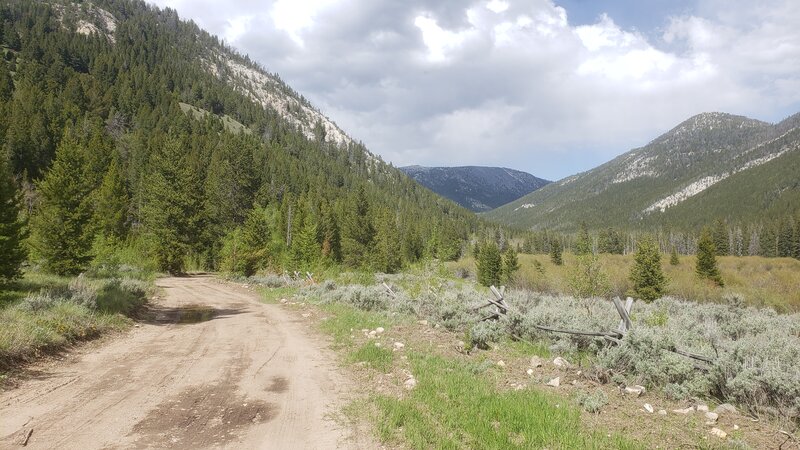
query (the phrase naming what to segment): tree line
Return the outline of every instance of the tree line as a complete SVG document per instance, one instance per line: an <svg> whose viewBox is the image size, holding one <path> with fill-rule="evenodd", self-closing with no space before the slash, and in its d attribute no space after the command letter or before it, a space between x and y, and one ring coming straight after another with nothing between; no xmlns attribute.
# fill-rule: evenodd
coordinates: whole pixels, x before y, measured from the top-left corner
<svg viewBox="0 0 800 450"><path fill-rule="evenodd" d="M249 60L231 52L191 22L181 22L173 10L158 10L141 1L106 0L94 3L112 12L118 21L113 41L102 35L74 33L74 18L51 4L13 0L0 5L0 223L1 279L16 279L24 263L56 274L75 274L96 266L112 266L127 262L146 264L160 271L180 273L190 268L220 270L249 274L262 269L304 269L338 263L349 268L392 272L423 258L456 259L468 237L480 224L473 214L434 195L370 153L359 143L339 145L326 141L323 132L310 140L273 110L262 107L197 62L209 55L233 58L253 67ZM199 118L180 108L187 104L211 113ZM244 131L227 128L223 114L244 125ZM277 79L275 90L297 95Z"/></svg>

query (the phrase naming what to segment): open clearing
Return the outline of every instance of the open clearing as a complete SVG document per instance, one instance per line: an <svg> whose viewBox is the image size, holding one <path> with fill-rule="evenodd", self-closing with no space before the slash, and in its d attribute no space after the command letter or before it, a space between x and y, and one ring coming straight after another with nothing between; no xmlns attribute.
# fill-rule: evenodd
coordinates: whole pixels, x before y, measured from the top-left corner
<svg viewBox="0 0 800 450"><path fill-rule="evenodd" d="M164 294L152 304L145 318L134 330L104 344L75 351L66 361L43 363L26 370L27 377L14 389L0 393L0 448L17 448L28 437L28 448L226 448L373 448L377 447L335 421L333 416L351 397L350 386L323 340L314 336L298 320L278 306L261 304L254 293L233 286L220 284L209 277L165 278L156 282Z"/></svg>

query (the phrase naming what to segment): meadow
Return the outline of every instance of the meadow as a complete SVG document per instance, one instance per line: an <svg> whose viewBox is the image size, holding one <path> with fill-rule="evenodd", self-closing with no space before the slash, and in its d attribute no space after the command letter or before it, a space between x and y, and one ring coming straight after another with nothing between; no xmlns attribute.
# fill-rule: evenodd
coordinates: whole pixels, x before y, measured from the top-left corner
<svg viewBox="0 0 800 450"><path fill-rule="evenodd" d="M800 261L790 258L767 258L754 256L738 257L732 256L716 257L725 285L722 289L712 282L698 278L695 272L696 256L679 256L680 265L669 265L669 255L663 255L662 266L670 281L667 290L667 296L690 301L720 303L734 296L740 298L748 305L759 307L769 306L779 312L800 312ZM568 279L576 256L564 253L564 265L558 266L552 263L548 255L518 254L520 265L513 284L516 288L555 295L562 294L571 294ZM612 289L608 296L626 297L631 294L631 283L628 279L633 262L633 255L615 255L603 254L598 256L602 267L609 277ZM466 257L456 262L447 263L448 267L455 271L473 276L476 272L475 262L472 257Z"/></svg>

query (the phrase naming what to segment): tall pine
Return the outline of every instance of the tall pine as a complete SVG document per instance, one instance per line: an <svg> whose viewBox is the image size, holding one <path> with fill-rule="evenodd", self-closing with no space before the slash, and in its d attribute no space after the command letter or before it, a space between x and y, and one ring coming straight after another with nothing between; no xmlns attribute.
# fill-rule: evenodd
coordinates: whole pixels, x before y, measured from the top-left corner
<svg viewBox="0 0 800 450"><path fill-rule="evenodd" d="M647 237L638 242L637 248L634 258L634 264L631 270L630 279L633 284L633 290L636 296L645 301L652 301L663 296L665 294L668 281L662 270L661 261L661 254L657 243L651 238Z"/></svg>
<svg viewBox="0 0 800 450"><path fill-rule="evenodd" d="M88 159L85 150L68 131L56 151L55 160L44 178L38 185L40 200L31 221L32 235L32 245L35 257L39 259L45 271L61 275L76 274L85 269L91 259L91 248L93 237L92 221L93 213L91 194L94 187L86 171Z"/></svg>
<svg viewBox="0 0 800 450"><path fill-rule="evenodd" d="M9 169L6 159L0 155L0 256L0 285L13 281L21 276L21 266L27 255L23 244L24 234L24 224L20 218L20 208L19 195Z"/></svg>
<svg viewBox="0 0 800 450"><path fill-rule="evenodd" d="M708 279L714 282L720 287L724 286L717 264L715 243L711 231L706 227L702 232L698 242L696 269L696 273L702 278Z"/></svg>
<svg viewBox="0 0 800 450"><path fill-rule="evenodd" d="M485 242L480 250L477 262L477 274L478 282L485 286L495 285L499 287L503 273L503 263L502 256L497 245L494 241Z"/></svg>
<svg viewBox="0 0 800 450"><path fill-rule="evenodd" d="M174 274L182 273L184 269L184 260L190 251L199 231L199 224L202 204L198 195L198 175L192 166L180 140L171 136L162 144L153 149L145 191L145 200L142 209L144 231L152 246L152 252L159 269Z"/></svg>

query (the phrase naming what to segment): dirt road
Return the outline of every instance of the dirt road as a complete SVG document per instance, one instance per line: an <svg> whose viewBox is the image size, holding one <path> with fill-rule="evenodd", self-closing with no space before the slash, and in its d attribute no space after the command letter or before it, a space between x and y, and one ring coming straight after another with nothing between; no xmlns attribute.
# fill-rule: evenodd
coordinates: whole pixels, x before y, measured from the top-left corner
<svg viewBox="0 0 800 450"><path fill-rule="evenodd" d="M81 351L73 361L46 366L16 389L0 394L0 448L17 448L32 428L27 448L251 448L294 449L375 448L331 417L349 396L349 386L323 343L281 306L260 304L253 293L203 277L160 279L157 284L165 294L156 303L145 322L126 335L87 351Z"/></svg>

